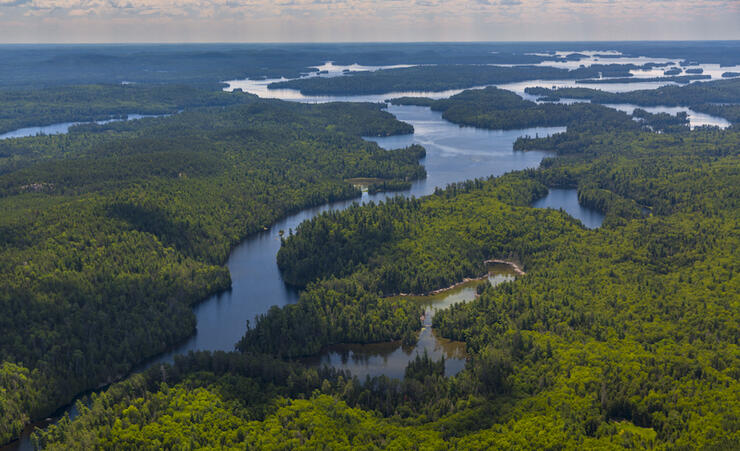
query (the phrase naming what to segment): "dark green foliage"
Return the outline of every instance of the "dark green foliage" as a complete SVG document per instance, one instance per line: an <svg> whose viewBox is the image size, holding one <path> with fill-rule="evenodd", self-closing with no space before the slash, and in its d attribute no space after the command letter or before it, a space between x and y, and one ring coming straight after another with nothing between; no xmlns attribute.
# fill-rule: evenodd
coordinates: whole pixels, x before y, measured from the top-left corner
<svg viewBox="0 0 740 451"><path fill-rule="evenodd" d="M414 360L410 361L404 372L404 379L415 379L423 382L427 377L444 376L444 359L437 361L432 360L425 351L425 354L417 355Z"/></svg>
<svg viewBox="0 0 740 451"><path fill-rule="evenodd" d="M371 184L368 187L368 192L372 194L380 192L403 191L411 188L411 181L393 180L388 181L384 181Z"/></svg>
<svg viewBox="0 0 740 451"><path fill-rule="evenodd" d="M554 111L562 117L575 111L583 115L558 136L519 139L516 148L553 150L559 157L544 160L542 168L458 184L421 199L395 200L317 216L285 239L278 261L286 279L305 288L297 304L269 311L246 334L237 353L197 353L177 358L174 366L153 367L95 396L78 421L66 421L37 436L37 444L54 449L194 448L601 449L628 448L687 449L739 449L740 326L739 263L740 136L736 129L702 128L688 132L676 119L637 112L644 120L679 133L651 133L625 114L607 116L594 105ZM44 398L45 390L92 374L119 371L188 325L187 293L170 301L173 287L195 291L218 281L229 243L292 209L358 193L340 180L369 174L398 183L421 175L412 149L386 153L356 136L403 129L374 105L289 106L280 102L257 102L246 106L189 113L175 119L77 129L71 136L15 141L3 147L1 240L4 312L21 312L1 328L13 332L0 348L21 366L5 363L0 373L0 406L9 419L0 432L10 437ZM485 272L484 259L515 259L527 272L513 281L478 290L479 298L436 313L432 323L437 334L466 342L469 359L465 370L453 378L443 378L443 364L420 355L410 364L402 381L370 377L363 383L341 371L309 368L279 358L310 354L331 343L407 339L420 327L418 304L391 294L427 292ZM590 231L562 212L529 208L550 186L578 187L580 202L606 212L604 226ZM490 127L498 126L497 103L526 119L534 107L507 94L488 90L489 101L476 103L480 93L464 93L460 122L485 112ZM732 98L732 83L665 89L679 100ZM178 160L176 177L169 166L131 158L156 153L160 144L164 155ZM90 171L90 179L74 180L66 163L72 159ZM725 62L736 53L730 43L709 56ZM158 145L146 145L146 136L170 136ZM93 355L113 370L94 368L87 356ZM28 354L39 362L37 366L7 353ZM111 159L124 161L120 175L113 174ZM82 344L103 343L89 355Z"/></svg>
<svg viewBox="0 0 740 451"><path fill-rule="evenodd" d="M688 113L684 112L678 112L675 116L667 113L650 113L642 109L638 108L633 111L632 116L638 119L653 130L669 133L674 133L687 131L689 127Z"/></svg>
<svg viewBox="0 0 740 451"><path fill-rule="evenodd" d="M399 97L397 98L389 99L388 102L394 105L424 106L430 107L437 101L434 99L423 97Z"/></svg>
<svg viewBox="0 0 740 451"><path fill-rule="evenodd" d="M563 98L588 99L596 103L627 103L645 106L688 106L705 103L740 102L740 80L718 80L718 81L695 83L680 87L676 86L666 86L651 90L641 90L618 93L614 93L586 88L561 88L553 90L546 88L527 88L525 92L535 95L556 95Z"/></svg>
<svg viewBox="0 0 740 451"><path fill-rule="evenodd" d="M696 111L724 118L737 127L740 123L740 103L732 104L720 104L709 103L705 104L693 105L692 108Z"/></svg>
<svg viewBox="0 0 740 451"><path fill-rule="evenodd" d="M279 308L273 307L266 314L259 317L254 328L249 328L237 348L244 351L256 351L286 357L298 357L316 354L326 346L339 343L365 343L400 340L408 333L418 330L421 325L419 318L423 312L422 308L403 301L383 298L370 291L354 280L331 279L311 286L302 293L298 303Z"/></svg>

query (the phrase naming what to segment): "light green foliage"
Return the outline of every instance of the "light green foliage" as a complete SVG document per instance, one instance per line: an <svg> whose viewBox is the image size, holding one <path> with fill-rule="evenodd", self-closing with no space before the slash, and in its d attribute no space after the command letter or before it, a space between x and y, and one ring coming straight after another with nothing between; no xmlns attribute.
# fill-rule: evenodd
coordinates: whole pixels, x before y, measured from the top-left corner
<svg viewBox="0 0 740 451"><path fill-rule="evenodd" d="M28 369L4 361L0 366L0 416L3 420L0 424L0 443L7 442L18 436L29 419L28 412L32 406L34 395L34 389Z"/></svg>

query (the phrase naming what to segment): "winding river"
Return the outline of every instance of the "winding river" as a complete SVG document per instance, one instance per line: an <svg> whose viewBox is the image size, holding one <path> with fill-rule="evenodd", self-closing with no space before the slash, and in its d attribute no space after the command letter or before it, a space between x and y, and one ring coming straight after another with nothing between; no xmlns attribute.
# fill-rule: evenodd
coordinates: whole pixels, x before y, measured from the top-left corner
<svg viewBox="0 0 740 451"><path fill-rule="evenodd" d="M227 263L232 279L231 290L211 297L196 306L194 310L197 320L197 333L186 342L171 351L152 360L149 364L173 361L175 355L197 350L218 350L231 351L246 329L246 321L266 312L272 305L283 306L297 301L298 292L284 284L276 263L276 256L280 246L279 230L296 229L300 223L328 210L342 210L355 203L377 202L396 195L419 197L433 193L436 188L452 183L492 175L499 175L514 170L537 167L542 159L551 153L540 151L516 152L512 150L513 142L520 136L544 136L564 131L563 127L549 127L507 131L492 131L454 125L442 119L441 114L424 107L406 106L391 106L388 110L399 119L413 125L416 131L411 135L366 139L373 140L386 149L402 147L415 143L423 144L428 154L422 161L427 171L427 178L413 183L411 189L402 193L379 193L371 195L364 193L360 199L342 201L300 211L273 224L269 230L250 236L232 251Z"/></svg>

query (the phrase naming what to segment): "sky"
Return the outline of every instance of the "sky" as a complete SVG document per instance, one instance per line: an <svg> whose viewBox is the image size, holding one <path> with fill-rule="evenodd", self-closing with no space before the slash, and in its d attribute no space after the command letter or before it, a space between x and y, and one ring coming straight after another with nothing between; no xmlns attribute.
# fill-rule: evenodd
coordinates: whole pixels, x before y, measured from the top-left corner
<svg viewBox="0 0 740 451"><path fill-rule="evenodd" d="M740 0L408 0L7 0L0 0L0 43L140 42L333 42L404 41L522 41L555 40L669 40L740 39Z"/></svg>

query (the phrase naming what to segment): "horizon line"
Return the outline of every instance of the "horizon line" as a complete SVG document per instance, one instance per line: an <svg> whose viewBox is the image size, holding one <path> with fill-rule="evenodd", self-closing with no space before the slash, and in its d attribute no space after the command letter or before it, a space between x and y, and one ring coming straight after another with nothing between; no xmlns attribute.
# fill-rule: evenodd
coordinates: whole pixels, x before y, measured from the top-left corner
<svg viewBox="0 0 740 451"><path fill-rule="evenodd" d="M649 42L672 43L723 42L740 42L740 38L720 39L646 39L624 40L473 40L433 41L424 40L416 41L294 41L140 41L78 41L56 42L0 42L0 46L27 45L189 45L211 45L226 44L249 45L296 45L315 44L319 45L340 44L527 44L550 43L630 43Z"/></svg>

